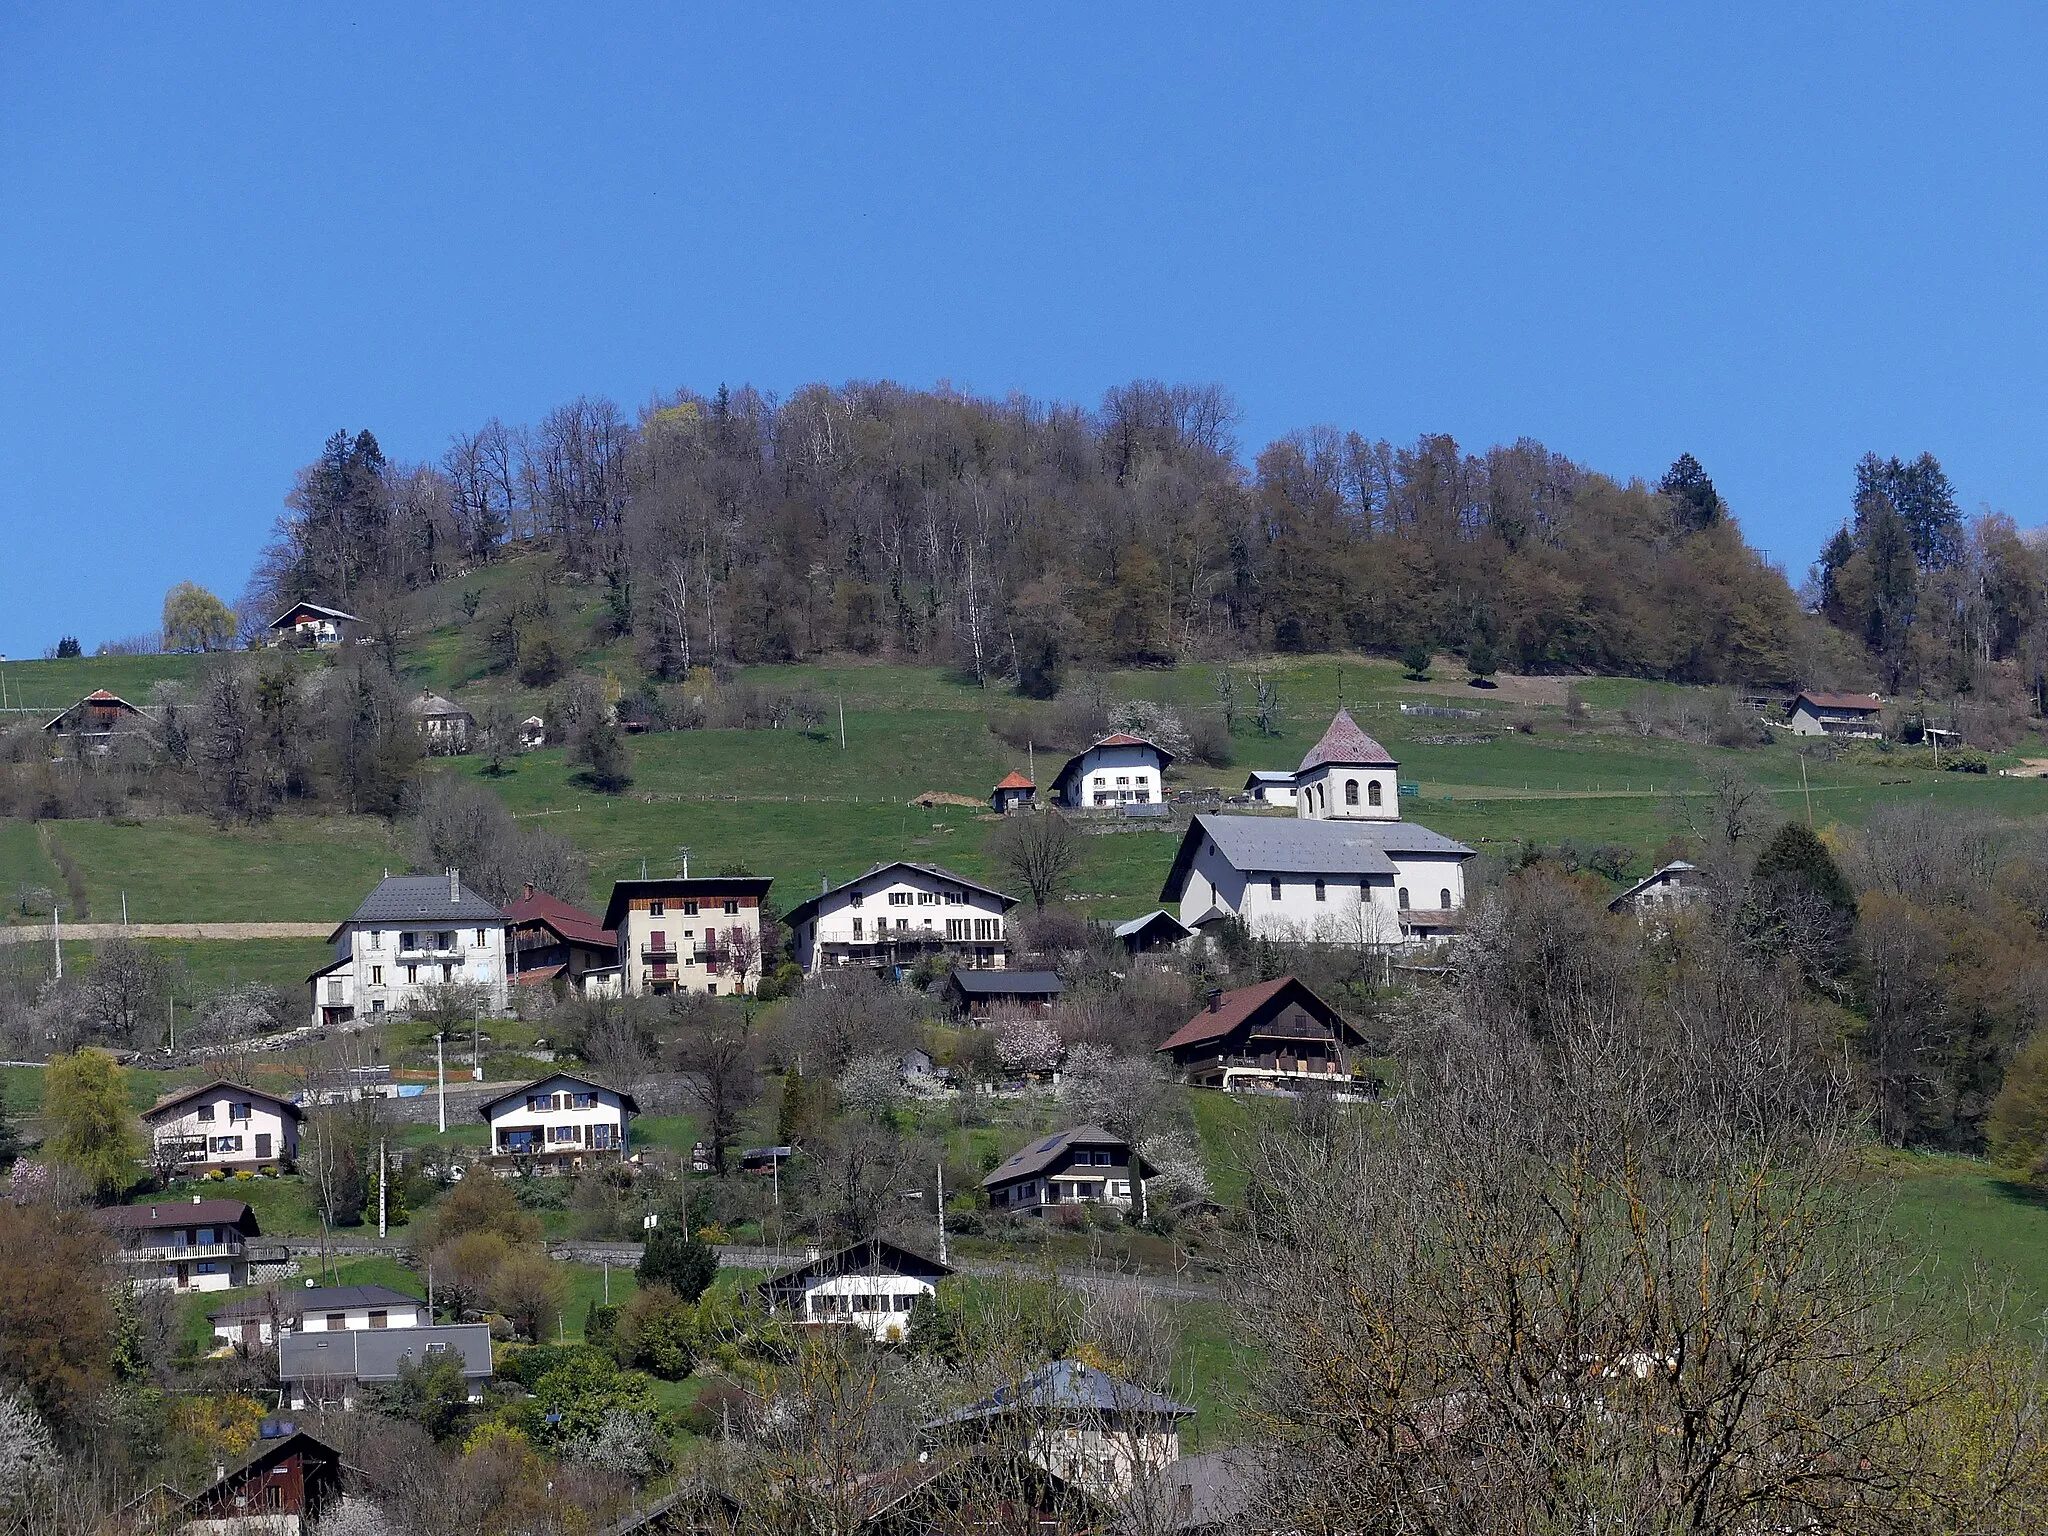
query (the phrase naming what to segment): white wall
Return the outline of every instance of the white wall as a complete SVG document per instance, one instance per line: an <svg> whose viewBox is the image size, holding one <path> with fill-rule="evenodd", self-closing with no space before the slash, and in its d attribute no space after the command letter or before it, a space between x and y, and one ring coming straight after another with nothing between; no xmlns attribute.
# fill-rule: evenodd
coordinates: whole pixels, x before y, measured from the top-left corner
<svg viewBox="0 0 2048 1536"><path fill-rule="evenodd" d="M542 1133L534 1154L567 1154L593 1150L599 1128L617 1127L609 1132L615 1145L610 1150L625 1151L630 1145L630 1120L617 1093L595 1085L574 1085L559 1079L534 1085L529 1091L495 1106L490 1115L492 1153L502 1153L506 1132L536 1129ZM528 1109L527 1098L540 1098L547 1107ZM592 1099L590 1107L574 1107L578 1095ZM570 1133L558 1140L557 1132Z"/></svg>
<svg viewBox="0 0 2048 1536"><path fill-rule="evenodd" d="M1068 783L1068 797L1063 803L1075 807L1091 808L1099 804L1158 803L1163 799L1163 775L1156 750L1145 746L1092 747L1082 754L1080 769Z"/></svg>
<svg viewBox="0 0 2048 1536"><path fill-rule="evenodd" d="M797 944L798 964L812 973L821 968L822 944L870 945L882 942L876 924L887 922L889 940L935 939L967 946L1008 944L1002 901L991 894L915 870L896 869L869 880L854 881L821 897L815 918L800 927ZM948 939L948 921L969 924L965 936Z"/></svg>
<svg viewBox="0 0 2048 1536"><path fill-rule="evenodd" d="M1280 876L1280 898L1273 898L1270 877L1235 870L1212 842L1205 841L1193 863L1178 915L1190 925L1213 905L1244 918L1251 932L1260 937L1350 943L1394 943L1400 939L1398 889L1405 884L1414 908L1438 909L1441 890L1450 889L1453 911L1466 904L1461 861L1449 856L1390 855L1397 871L1394 877L1325 876L1323 900L1316 900L1314 876L1290 874Z"/></svg>
<svg viewBox="0 0 2048 1536"><path fill-rule="evenodd" d="M156 1142L205 1136L207 1148L204 1160L193 1160L193 1166L253 1167L297 1155L297 1123L266 1099L231 1088L222 1088L182 1106L177 1118L152 1121L152 1135ZM233 1105L248 1104L248 1119L231 1119ZM259 1151L259 1137L268 1137L267 1151Z"/></svg>
<svg viewBox="0 0 2048 1536"><path fill-rule="evenodd" d="M893 1275L843 1275L819 1282L804 1293L804 1313L807 1318L861 1327L876 1339L898 1339L908 1335L911 1307L916 1297L935 1294L929 1282L913 1277ZM849 1310L854 1297L882 1297L888 1304L887 1309Z"/></svg>
<svg viewBox="0 0 2048 1536"><path fill-rule="evenodd" d="M1336 819L1390 821L1399 819L1397 770L1391 767L1362 767L1343 765L1325 765L1298 776L1296 806L1298 815L1307 819ZM1358 805L1346 803L1346 785L1353 782L1357 785ZM1378 784L1382 803L1371 805L1371 786Z"/></svg>
<svg viewBox="0 0 2048 1536"><path fill-rule="evenodd" d="M460 927L450 923L403 925L367 924L346 929L338 947L349 964L315 984L312 1017L317 1024L332 979L344 979L344 993L360 1018L380 1012L408 1012L425 1004L433 989L447 982L482 986L488 991L487 1008L500 1015L508 1010L508 984L504 957L506 924L501 920L468 919ZM401 948L407 934L412 937L413 949Z"/></svg>

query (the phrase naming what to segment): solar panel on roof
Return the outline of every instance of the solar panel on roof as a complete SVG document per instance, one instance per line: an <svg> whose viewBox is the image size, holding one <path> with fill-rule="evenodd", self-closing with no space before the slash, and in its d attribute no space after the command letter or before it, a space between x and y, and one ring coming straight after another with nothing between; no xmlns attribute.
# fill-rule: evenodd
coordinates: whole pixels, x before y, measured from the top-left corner
<svg viewBox="0 0 2048 1536"><path fill-rule="evenodd" d="M1042 1143L1037 1150L1041 1153L1050 1151L1060 1145L1065 1138L1067 1133L1061 1132L1055 1134Z"/></svg>

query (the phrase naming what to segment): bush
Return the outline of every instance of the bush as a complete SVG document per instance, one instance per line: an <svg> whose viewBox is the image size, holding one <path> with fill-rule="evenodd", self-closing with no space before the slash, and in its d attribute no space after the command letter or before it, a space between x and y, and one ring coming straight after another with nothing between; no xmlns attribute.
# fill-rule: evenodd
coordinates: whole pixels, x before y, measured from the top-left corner
<svg viewBox="0 0 2048 1536"><path fill-rule="evenodd" d="M1942 765L1945 771L1975 774L1988 774L1990 764L1986 753L1970 748L1957 748L1944 755Z"/></svg>
<svg viewBox="0 0 2048 1536"><path fill-rule="evenodd" d="M664 1380L681 1380L689 1375L695 1364L698 1342L696 1310L665 1285L650 1285L637 1292L620 1312L615 1350L622 1364L639 1367Z"/></svg>
<svg viewBox="0 0 2048 1536"><path fill-rule="evenodd" d="M719 1260L711 1248L685 1229L685 1220L680 1213L671 1213L650 1235L637 1271L641 1286L663 1285L685 1302L694 1302L709 1288L716 1276Z"/></svg>
<svg viewBox="0 0 2048 1536"><path fill-rule="evenodd" d="M1213 716L1197 715L1188 728L1189 753L1197 761L1209 767L1228 767L1234 760L1234 744L1222 720Z"/></svg>

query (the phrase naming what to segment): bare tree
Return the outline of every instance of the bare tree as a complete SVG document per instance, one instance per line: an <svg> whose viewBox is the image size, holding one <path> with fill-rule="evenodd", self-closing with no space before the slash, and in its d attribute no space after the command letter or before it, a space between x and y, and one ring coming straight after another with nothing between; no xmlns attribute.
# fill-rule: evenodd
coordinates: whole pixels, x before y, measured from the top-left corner
<svg viewBox="0 0 2048 1536"><path fill-rule="evenodd" d="M991 853L1029 891L1036 909L1041 911L1057 898L1068 888L1080 856L1080 837L1062 814L1049 809L1004 818L994 831L990 845Z"/></svg>
<svg viewBox="0 0 2048 1536"><path fill-rule="evenodd" d="M727 1151L739 1128L742 1113L759 1093L759 1057L749 1009L710 1009L686 1021L676 1037L672 1058L676 1070L683 1074L684 1092L704 1115L716 1173L724 1175Z"/></svg>
<svg viewBox="0 0 2048 1536"><path fill-rule="evenodd" d="M93 965L82 980L83 1003L100 1031L111 1041L138 1048L156 1045L166 1016L165 1000L170 976L161 955L131 939L119 937L98 944Z"/></svg>

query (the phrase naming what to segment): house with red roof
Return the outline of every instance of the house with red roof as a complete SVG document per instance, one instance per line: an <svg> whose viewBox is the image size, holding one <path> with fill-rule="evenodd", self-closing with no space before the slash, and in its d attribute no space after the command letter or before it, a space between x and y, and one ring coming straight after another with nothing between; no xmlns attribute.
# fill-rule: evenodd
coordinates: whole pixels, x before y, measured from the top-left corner
<svg viewBox="0 0 2048 1536"><path fill-rule="evenodd" d="M1158 1047L1187 1083L1229 1091L1257 1091L1343 1083L1351 1077L1354 1056L1365 1047L1361 1033L1296 977L1286 976L1251 987L1209 992L1205 1007Z"/></svg>
<svg viewBox="0 0 2048 1536"><path fill-rule="evenodd" d="M502 909L507 922L507 968L511 981L533 984L561 984L565 989L609 995L618 991L620 968L615 932L605 928L599 918L528 883L520 897Z"/></svg>
<svg viewBox="0 0 2048 1536"><path fill-rule="evenodd" d="M1306 755L1294 776L1296 812L1302 819L1399 820L1397 762L1387 750L1358 726L1348 710L1340 708L1320 740Z"/></svg>
<svg viewBox="0 0 2048 1536"><path fill-rule="evenodd" d="M1120 731L1104 737L1066 761L1052 784L1054 804L1070 809L1103 808L1164 803L1163 778L1174 756L1150 741Z"/></svg>
<svg viewBox="0 0 2048 1536"><path fill-rule="evenodd" d="M1032 780L1020 773L1013 770L994 786L991 797L991 805L996 812L1006 814L1012 810L1029 807L1035 802L1036 787Z"/></svg>

